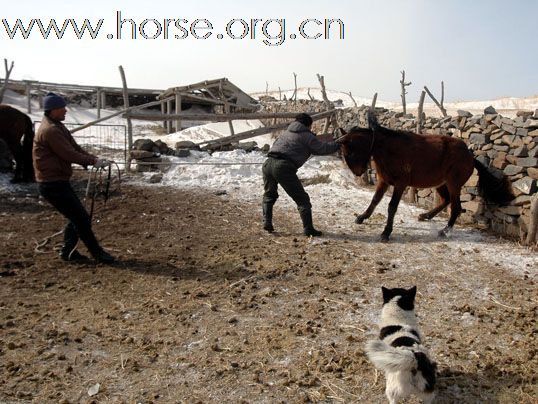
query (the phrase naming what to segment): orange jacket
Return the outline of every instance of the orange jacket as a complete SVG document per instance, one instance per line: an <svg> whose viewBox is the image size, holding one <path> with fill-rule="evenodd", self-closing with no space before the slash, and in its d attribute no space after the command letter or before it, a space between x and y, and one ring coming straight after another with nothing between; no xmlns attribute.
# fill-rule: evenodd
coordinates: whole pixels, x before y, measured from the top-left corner
<svg viewBox="0 0 538 404"><path fill-rule="evenodd" d="M72 169L71 164L74 163L86 166L95 164L97 157L83 150L76 142L67 128L60 122L55 121L46 116L44 116L34 139L33 148L33 163L37 182L68 181L72 174Z"/></svg>

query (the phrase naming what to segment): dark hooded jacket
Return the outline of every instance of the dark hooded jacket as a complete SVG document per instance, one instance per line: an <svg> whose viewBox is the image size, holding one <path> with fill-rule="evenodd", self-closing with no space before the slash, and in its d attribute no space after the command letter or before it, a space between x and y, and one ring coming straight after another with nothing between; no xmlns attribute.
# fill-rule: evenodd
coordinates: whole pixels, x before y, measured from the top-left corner
<svg viewBox="0 0 538 404"><path fill-rule="evenodd" d="M297 121L293 121L288 127L286 131L277 138L270 150L269 155L278 156L292 161L297 168L300 168L308 159L312 155L327 155L335 153L339 148L339 144L335 142L322 142L303 124Z"/></svg>

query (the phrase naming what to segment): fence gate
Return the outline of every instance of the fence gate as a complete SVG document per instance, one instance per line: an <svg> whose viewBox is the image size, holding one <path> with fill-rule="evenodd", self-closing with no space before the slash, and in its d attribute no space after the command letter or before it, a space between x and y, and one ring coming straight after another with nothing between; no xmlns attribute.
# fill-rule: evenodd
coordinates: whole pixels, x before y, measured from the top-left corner
<svg viewBox="0 0 538 404"><path fill-rule="evenodd" d="M97 156L115 161L116 163L124 165L127 160L127 154L128 150L127 141L127 130L125 125L118 125L96 124L76 132L73 135L76 142L88 152ZM70 130L82 125L74 123L63 123ZM41 121L34 121L36 131Z"/></svg>

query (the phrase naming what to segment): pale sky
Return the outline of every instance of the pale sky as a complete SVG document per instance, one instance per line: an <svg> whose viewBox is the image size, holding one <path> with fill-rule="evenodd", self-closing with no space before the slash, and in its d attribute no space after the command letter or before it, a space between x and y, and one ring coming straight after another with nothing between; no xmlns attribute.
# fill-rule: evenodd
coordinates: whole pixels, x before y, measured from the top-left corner
<svg viewBox="0 0 538 404"><path fill-rule="evenodd" d="M270 1L224 0L86 1L29 0L12 2L0 11L0 58L16 62L11 78L96 85L122 86L117 66L124 65L129 86L143 88L167 88L225 76L247 92L264 91L267 81L271 90L293 88L293 72L298 73L298 85L302 87L318 87L316 73L324 74L327 87L332 90L351 91L354 95L368 97L377 91L381 100L398 101L400 93L400 71L405 68L407 80L413 83L408 89L408 101L416 101L423 86L427 85L437 95L440 91L440 81L445 81L445 101L494 99L507 96L524 97L538 94L538 53L536 49L538 34L538 0L443 0L349 0ZM68 23L63 39L57 39L52 31L48 39L43 39L36 20L28 39L23 39L20 31L10 40L7 27L12 31L18 18L27 29L33 19L39 19L46 30L52 17L60 28L66 19L74 19L80 29L86 17L94 29L103 18L97 38L92 40L87 31L83 39L76 39L72 26ZM299 33L300 22L309 20L303 31L309 38L322 33L324 19L340 19L343 23L344 39L339 38L338 22L332 24L329 38L305 39ZM116 18L119 9L122 19L133 19L137 28L137 39L130 39L132 24L126 21L121 31L123 39L117 39ZM200 37L212 33L207 39L196 39L188 29L196 19L210 21L213 30L200 28L207 23L199 20L195 33ZM285 36L279 46L267 46L263 41L274 43L281 42L282 22L274 21L266 25L266 33L274 38L264 37L263 22L285 19ZM249 27L244 39L232 39L226 32L226 24L235 19L230 34L238 38L244 31L241 19ZM144 39L139 31L145 19L143 33L148 39ZM251 18L259 20L252 31ZM163 38L166 24L168 39ZM0 65L0 76L5 76Z"/></svg>

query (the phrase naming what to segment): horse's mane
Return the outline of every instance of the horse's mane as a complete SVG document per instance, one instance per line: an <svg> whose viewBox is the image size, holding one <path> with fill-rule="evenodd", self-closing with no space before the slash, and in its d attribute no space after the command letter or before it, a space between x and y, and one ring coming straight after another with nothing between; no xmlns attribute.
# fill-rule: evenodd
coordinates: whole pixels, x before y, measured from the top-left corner
<svg viewBox="0 0 538 404"><path fill-rule="evenodd" d="M416 134L410 131L398 130L392 129L379 125L373 130L376 132L380 132L391 137L396 137L407 140L411 140L411 138ZM360 132L371 131L374 129L363 127L358 126L354 126L348 130L348 134L353 134L353 132Z"/></svg>
<svg viewBox="0 0 538 404"><path fill-rule="evenodd" d="M388 127L379 126L378 132L379 131L389 136L403 138L401 139L412 140L410 139L416 135L416 134L410 131L402 130L398 130L387 128Z"/></svg>
<svg viewBox="0 0 538 404"><path fill-rule="evenodd" d="M396 137L400 138L404 140L411 141L415 134L415 133L408 131L402 130L398 130L390 129L386 127L380 125L377 119L377 117L374 112L369 112L367 116L369 127L375 132L380 132L391 137Z"/></svg>

